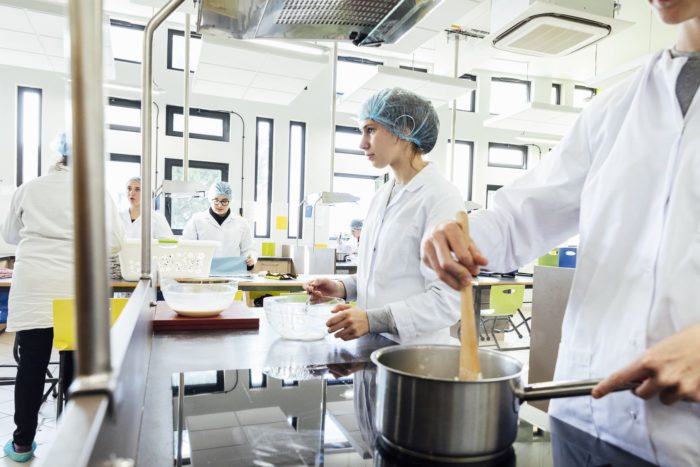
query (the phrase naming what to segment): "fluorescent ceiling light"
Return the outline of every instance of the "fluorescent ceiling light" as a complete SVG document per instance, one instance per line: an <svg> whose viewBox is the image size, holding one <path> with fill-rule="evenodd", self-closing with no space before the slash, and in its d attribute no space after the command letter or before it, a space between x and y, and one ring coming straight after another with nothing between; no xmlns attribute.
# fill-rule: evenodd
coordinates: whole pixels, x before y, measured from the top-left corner
<svg viewBox="0 0 700 467"><path fill-rule="evenodd" d="M140 93L142 92L142 88L139 86L135 86L125 85L113 83L105 83L104 86L105 89L117 90L124 91ZM152 94L162 94L163 90L155 85L152 90Z"/></svg>
<svg viewBox="0 0 700 467"><path fill-rule="evenodd" d="M287 41L279 41L267 39L256 39L249 41L255 43L272 47L296 52L311 55L322 55L328 52L326 48L306 43L298 43Z"/></svg>
<svg viewBox="0 0 700 467"><path fill-rule="evenodd" d="M334 192L322 191L324 192L311 193L306 196L304 200L304 204L311 205L319 204L324 205L331 205L345 203L354 203L358 202L360 198L351 194L342 192Z"/></svg>
<svg viewBox="0 0 700 467"><path fill-rule="evenodd" d="M516 140L532 143L538 143L545 144L553 146L559 143L560 139L555 138L550 136L542 135L528 134L524 133L516 136L515 137Z"/></svg>

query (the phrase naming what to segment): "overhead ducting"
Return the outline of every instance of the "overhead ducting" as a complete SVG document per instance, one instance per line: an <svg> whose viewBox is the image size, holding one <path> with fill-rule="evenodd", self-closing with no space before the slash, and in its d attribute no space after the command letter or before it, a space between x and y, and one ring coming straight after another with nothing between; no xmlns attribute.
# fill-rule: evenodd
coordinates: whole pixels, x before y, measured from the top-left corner
<svg viewBox="0 0 700 467"><path fill-rule="evenodd" d="M201 0L198 7L198 31L202 32L223 34L238 39L266 38L271 39L324 40L350 41L359 46L374 46L394 43L421 20L430 11L442 0Z"/></svg>

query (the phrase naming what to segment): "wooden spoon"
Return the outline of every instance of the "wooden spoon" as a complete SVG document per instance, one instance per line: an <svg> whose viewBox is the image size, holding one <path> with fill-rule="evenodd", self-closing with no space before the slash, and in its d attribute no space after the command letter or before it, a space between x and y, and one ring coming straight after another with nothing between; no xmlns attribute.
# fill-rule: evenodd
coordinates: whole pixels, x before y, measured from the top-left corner
<svg viewBox="0 0 700 467"><path fill-rule="evenodd" d="M472 284L470 283L460 290L461 312L461 342L459 368L459 379L470 381L481 379L481 373L478 352L478 345L476 327L476 319L473 306L473 299ZM463 211L459 211L456 216L457 220L461 227L467 239L469 240L469 230L467 213Z"/></svg>

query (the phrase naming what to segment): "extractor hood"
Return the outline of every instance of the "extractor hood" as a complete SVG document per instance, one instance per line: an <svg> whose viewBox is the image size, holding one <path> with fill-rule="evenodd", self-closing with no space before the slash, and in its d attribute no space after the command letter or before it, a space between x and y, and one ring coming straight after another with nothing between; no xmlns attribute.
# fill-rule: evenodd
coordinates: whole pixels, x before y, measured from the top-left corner
<svg viewBox="0 0 700 467"><path fill-rule="evenodd" d="M395 42L443 0L200 0L198 11L198 32L223 34L238 39L268 38L273 39L323 40L348 40L359 46L375 46Z"/></svg>

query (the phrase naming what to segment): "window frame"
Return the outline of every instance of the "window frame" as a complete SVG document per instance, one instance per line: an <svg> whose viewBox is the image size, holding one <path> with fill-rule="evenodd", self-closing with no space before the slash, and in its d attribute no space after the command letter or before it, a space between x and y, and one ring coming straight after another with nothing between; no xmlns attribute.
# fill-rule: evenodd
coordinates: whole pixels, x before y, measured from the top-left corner
<svg viewBox="0 0 700 467"><path fill-rule="evenodd" d="M37 173L37 177L41 176L42 158L42 144L43 122L43 89L29 86L17 86L17 105L16 114L17 122L16 145L16 165L16 186L20 186L23 182L24 168L24 148L22 135L24 131L24 106L22 97L24 93L36 93L39 97L39 109L38 150Z"/></svg>
<svg viewBox="0 0 700 467"><path fill-rule="evenodd" d="M297 205L298 215L298 229L297 236L292 236L289 228L290 222L287 223L287 239L301 239L303 232L304 217L302 202L304 198L305 188L306 136L306 122L290 121L289 132L287 184L288 218L292 208L290 188L291 188L291 170L290 170L292 151L291 143L292 135L292 127L297 126L302 127L301 156L301 174L299 199L295 201Z"/></svg>
<svg viewBox="0 0 700 467"><path fill-rule="evenodd" d="M474 141L455 139L455 145L465 145L470 147L469 175L468 179L469 185L468 197L466 201L471 201L473 198L473 188L474 166L475 152L474 154L475 145ZM454 179L455 167L454 168L455 161L453 157L452 161L451 174L452 178L451 183L455 183ZM448 139L448 145L451 144L451 139Z"/></svg>
<svg viewBox="0 0 700 467"><path fill-rule="evenodd" d="M521 145L504 143L500 143L488 142L487 167L503 168L514 169L519 169L526 170L528 163L528 145ZM490 157L492 148L515 149L519 149L523 154L523 160L522 164L518 165L512 164L504 164L492 163Z"/></svg>
<svg viewBox="0 0 700 467"><path fill-rule="evenodd" d="M336 125L335 130L336 133L343 133L360 135L362 134L359 128L339 125ZM364 155L364 151L360 149L340 148L335 143L335 153L347 154L360 155Z"/></svg>
<svg viewBox="0 0 700 467"><path fill-rule="evenodd" d="M470 109L463 109L457 108L457 111L476 113L476 98L477 90L476 88L471 91ZM458 77L462 79L473 81L476 86L477 80L477 76L473 74L465 73ZM460 141L456 139L455 141Z"/></svg>
<svg viewBox="0 0 700 467"><path fill-rule="evenodd" d="M267 156L269 169L267 193L268 198L267 219L267 227L265 235L258 235L255 220L253 223L253 236L256 238L270 238L271 232L271 209L273 173L273 158L274 150L273 145L274 137L274 119L265 117L256 117L255 155L254 193L254 203L258 201L258 182L259 140L258 126L259 122L264 121L269 122L270 126L269 139L268 143L269 153Z"/></svg>
<svg viewBox="0 0 700 467"><path fill-rule="evenodd" d="M489 192L494 192L494 193L504 186L505 185L486 184L486 189L485 208L488 209L488 203L489 195L488 197Z"/></svg>
<svg viewBox="0 0 700 467"><path fill-rule="evenodd" d="M229 170L229 164L220 162L203 161L193 160L189 159L188 164L189 169L196 168L200 169L221 170L221 181L228 182ZM166 157L164 161L165 167L164 174L164 180L172 180L173 167L184 167L183 159ZM175 235L182 235L183 229L176 229L172 227L172 199L164 196L164 214L169 225ZM232 213L234 212L231 206Z"/></svg>
<svg viewBox="0 0 700 467"><path fill-rule="evenodd" d="M145 31L145 25L136 24L128 21L112 18L110 18L110 27L114 26L115 27L119 27L127 29L133 29L143 31ZM120 61L125 63L142 64L142 61L136 61L119 58L113 57L114 61Z"/></svg>
<svg viewBox="0 0 700 467"><path fill-rule="evenodd" d="M184 38L184 31L168 28L167 47L167 69L171 70L180 71L184 71L184 69L172 66L173 41L174 36L180 36ZM191 39L202 39L202 35L195 32L191 32L190 35ZM190 70L191 74L195 72L194 70ZM192 65L190 62L190 66Z"/></svg>
<svg viewBox="0 0 700 467"><path fill-rule="evenodd" d="M497 82L519 84L525 84L527 87L527 103L532 102L532 82L529 80L524 80L516 78L501 77L497 77L493 76L491 79L492 84L495 80ZM492 115L501 115L492 113L489 107L489 114ZM493 92L491 89L491 95Z"/></svg>
<svg viewBox="0 0 700 467"><path fill-rule="evenodd" d="M141 109L141 101L114 97L108 97L108 105L118 107L130 108L134 108ZM114 130L134 132L140 133L141 129L141 126L134 126L113 124L109 124L109 129Z"/></svg>
<svg viewBox="0 0 700 467"><path fill-rule="evenodd" d="M428 73L428 68L416 67L408 65L399 65L400 70L401 69L419 72L424 73Z"/></svg>
<svg viewBox="0 0 700 467"><path fill-rule="evenodd" d="M191 138L225 142L230 142L230 114L227 112L222 112L190 107L190 117L194 116L199 117L217 119L223 122L222 136L216 136L197 133L189 132L189 137ZM174 117L178 114L184 115L183 106L167 105L166 106L166 136L183 137L184 132L174 130Z"/></svg>
<svg viewBox="0 0 700 467"><path fill-rule="evenodd" d="M552 83L552 87L556 92L555 91L556 97L556 102L552 104L554 105L561 105L562 90L562 86L561 83Z"/></svg>

